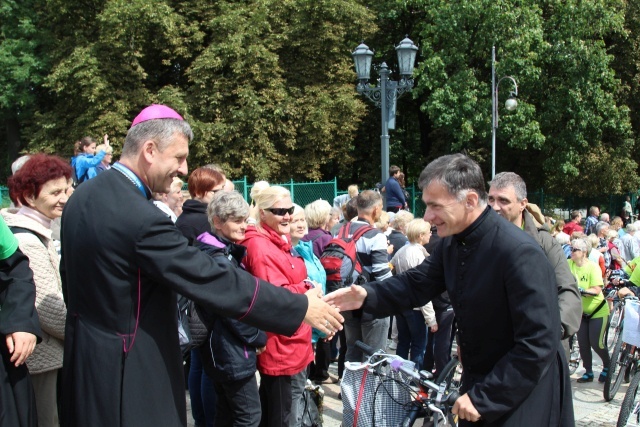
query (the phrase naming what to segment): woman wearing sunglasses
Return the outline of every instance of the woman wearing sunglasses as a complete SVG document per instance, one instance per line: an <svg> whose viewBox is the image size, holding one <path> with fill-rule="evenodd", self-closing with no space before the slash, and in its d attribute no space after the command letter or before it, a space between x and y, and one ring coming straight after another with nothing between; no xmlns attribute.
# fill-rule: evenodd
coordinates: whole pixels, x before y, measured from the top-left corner
<svg viewBox="0 0 640 427"><path fill-rule="evenodd" d="M582 295L583 313L580 328L578 332L578 339L583 366L586 372L577 381L581 383L593 381L594 377L592 365L592 348L602 360L604 367L598 379L599 382L605 382L610 360L604 340L609 312L609 307L602 293L603 283L601 272L598 266L588 258L588 243L582 239L575 239L572 241L571 258L569 262L570 270L575 276Z"/></svg>
<svg viewBox="0 0 640 427"><path fill-rule="evenodd" d="M247 227L244 241L239 242L247 248L244 264L248 272L275 285L284 287L295 293L304 293L311 289L311 282L307 280L307 272L304 261L293 249L290 234L294 206L288 190L279 186L270 186L255 196L254 202L258 209L256 227ZM280 427L287 427L295 424L299 402L302 396L306 379L306 369L313 359L313 352L311 342L311 328L304 323L291 337L268 333L266 350L258 356L258 368L261 378L259 391L263 416L259 426Z"/></svg>

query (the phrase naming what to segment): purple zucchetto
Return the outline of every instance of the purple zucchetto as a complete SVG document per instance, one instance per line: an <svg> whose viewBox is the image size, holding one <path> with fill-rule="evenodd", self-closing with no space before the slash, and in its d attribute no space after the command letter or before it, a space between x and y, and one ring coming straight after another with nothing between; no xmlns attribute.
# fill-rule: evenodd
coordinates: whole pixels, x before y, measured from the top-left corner
<svg viewBox="0 0 640 427"><path fill-rule="evenodd" d="M157 119L172 119L185 120L176 111L164 105L156 104L152 104L141 111L135 118L132 123L131 128L138 124L145 121Z"/></svg>

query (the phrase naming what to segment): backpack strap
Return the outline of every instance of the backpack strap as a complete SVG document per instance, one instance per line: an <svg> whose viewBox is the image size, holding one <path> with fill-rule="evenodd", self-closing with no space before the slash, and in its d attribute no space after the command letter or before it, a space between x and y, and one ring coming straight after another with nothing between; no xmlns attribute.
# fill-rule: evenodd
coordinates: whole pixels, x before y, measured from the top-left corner
<svg viewBox="0 0 640 427"><path fill-rule="evenodd" d="M31 230L26 228L13 226L9 226L9 228L12 232L14 234L24 233L31 234L37 237L40 242L46 247L46 245L42 239L38 234Z"/></svg>
<svg viewBox="0 0 640 427"><path fill-rule="evenodd" d="M357 229L353 234L352 238L355 242L356 241L363 235L374 228L369 225L365 225Z"/></svg>
<svg viewBox="0 0 640 427"><path fill-rule="evenodd" d="M373 227L367 224L367 225L363 226L359 228L354 232L352 236L352 240L354 243L354 246L360 238L367 232L375 228L373 228ZM356 269L356 265L358 265L360 269L359 271L364 272L364 270L362 266L362 263L358 255L357 247L356 246L355 255L355 260L356 262L353 267Z"/></svg>

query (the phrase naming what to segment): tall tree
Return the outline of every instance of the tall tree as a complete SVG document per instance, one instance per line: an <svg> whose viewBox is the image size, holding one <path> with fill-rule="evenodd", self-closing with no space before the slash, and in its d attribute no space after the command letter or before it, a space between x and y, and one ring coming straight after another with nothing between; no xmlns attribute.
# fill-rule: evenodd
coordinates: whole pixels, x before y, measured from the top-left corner
<svg viewBox="0 0 640 427"><path fill-rule="evenodd" d="M338 174L346 171L352 158L353 136L363 108L350 83L351 63L349 49L358 36L367 32L367 10L351 1L327 0L312 2L300 0L260 0L247 2L220 2L218 15L209 22L209 43L187 71L195 114L203 136L194 147L198 163L216 160L228 167L235 176L246 175L251 179L321 179L324 165L331 165Z"/></svg>
<svg viewBox="0 0 640 427"><path fill-rule="evenodd" d="M421 109L428 117L432 147L442 153L465 150L479 161L488 175L491 158L491 46L497 47L497 76L513 75L519 83L519 106L515 113L506 114L500 105L500 126L497 135L497 170L514 170L516 165L526 169L518 170L534 188L539 186L581 194L594 188L604 192L621 192L637 183L636 165L626 154L633 146L628 110L615 96L622 86L614 73L604 40L607 36L621 31L624 14L621 1L564 1L539 3L532 1L471 1L415 0L406 3L408 9L422 12L415 26L420 31L418 40L422 60L418 67L418 84L414 94L423 100ZM502 81L499 104L507 98L510 83ZM539 159L534 170L526 160ZM547 174L539 174L540 163Z"/></svg>
<svg viewBox="0 0 640 427"><path fill-rule="evenodd" d="M0 71L0 127L5 137L0 144L0 150L5 154L0 162L0 177L4 178L8 170L8 165L17 157L18 153L27 143L20 136L21 129L32 117L36 109L36 99L40 90L40 85L47 72L48 60L44 46L48 33L39 26L40 3L33 0L4 0L0 5Z"/></svg>

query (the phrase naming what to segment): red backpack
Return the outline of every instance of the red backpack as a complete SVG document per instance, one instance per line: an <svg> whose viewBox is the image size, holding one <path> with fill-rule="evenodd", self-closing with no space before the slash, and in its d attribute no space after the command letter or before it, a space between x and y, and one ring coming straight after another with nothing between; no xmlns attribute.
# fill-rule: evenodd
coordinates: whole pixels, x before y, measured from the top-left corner
<svg viewBox="0 0 640 427"><path fill-rule="evenodd" d="M327 280L326 284L327 292L331 292L340 288L349 286L354 283L362 274L362 266L357 258L356 247L356 243L359 238L368 231L374 228L366 224L357 229L353 235L349 237L351 223L347 223L341 228L336 237L331 240L324 250L321 256L320 261L323 266L327 276Z"/></svg>

